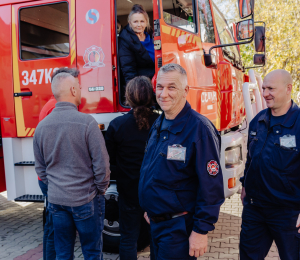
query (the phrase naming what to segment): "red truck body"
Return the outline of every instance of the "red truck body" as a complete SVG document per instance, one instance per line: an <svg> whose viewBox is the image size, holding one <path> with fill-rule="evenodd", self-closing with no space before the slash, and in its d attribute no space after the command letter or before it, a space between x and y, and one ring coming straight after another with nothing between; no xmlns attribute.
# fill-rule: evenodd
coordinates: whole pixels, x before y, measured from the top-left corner
<svg viewBox="0 0 300 260"><path fill-rule="evenodd" d="M51 74L60 67L77 67L80 71L79 79L82 87L82 101L78 111L90 114L96 119L99 125L104 125L104 132L112 119L130 110L123 104L118 51L117 19L124 27L127 23L127 17L133 5L130 0L1 0L0 5L0 102L1 135L2 139L0 149L0 191L7 189L8 199L12 200L24 195L41 194L34 169L34 158L32 148L32 141L41 109L51 97ZM223 173L225 197L232 196L240 187L238 179L244 172L247 134L243 134L238 129L245 123L244 133L247 133L246 112L243 90L243 85L250 80L236 63L240 58L239 47L214 48L211 52L215 57L216 66L212 67L206 66L204 56L211 47L230 41L236 42L236 38L213 0L178 0L173 7L173 0L142 1L144 0L133 1L143 5L150 18L151 25L154 29L155 61L156 74L152 80L155 92L156 75L160 67L168 63L178 63L187 70L190 89L187 99L193 109L210 119L222 135L221 165ZM239 0L241 6L250 0ZM112 191L114 198L117 192ZM235 155L235 160L229 157ZM4 157L5 171L3 166Z"/></svg>

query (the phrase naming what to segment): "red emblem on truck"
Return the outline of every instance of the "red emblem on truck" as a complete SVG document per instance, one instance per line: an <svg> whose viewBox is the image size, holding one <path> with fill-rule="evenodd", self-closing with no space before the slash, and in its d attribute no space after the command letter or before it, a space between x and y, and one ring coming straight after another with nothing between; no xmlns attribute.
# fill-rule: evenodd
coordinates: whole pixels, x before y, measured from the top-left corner
<svg viewBox="0 0 300 260"><path fill-rule="evenodd" d="M210 160L207 164L207 169L208 173L212 176L216 176L217 175L219 171L219 167L218 163L214 160Z"/></svg>
<svg viewBox="0 0 300 260"><path fill-rule="evenodd" d="M99 67L104 67L105 65L103 62L103 61L105 57L104 53L101 47L98 47L94 45L85 50L85 52L83 58L85 62L84 68L91 68L93 69Z"/></svg>

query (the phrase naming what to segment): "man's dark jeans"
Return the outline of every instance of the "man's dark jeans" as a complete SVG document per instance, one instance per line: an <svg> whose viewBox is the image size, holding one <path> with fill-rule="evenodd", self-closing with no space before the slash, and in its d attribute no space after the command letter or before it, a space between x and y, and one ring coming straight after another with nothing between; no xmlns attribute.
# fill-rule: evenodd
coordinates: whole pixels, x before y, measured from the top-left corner
<svg viewBox="0 0 300 260"><path fill-rule="evenodd" d="M48 188L46 184L39 180L38 181L39 185L42 192L46 199L46 208L45 213L46 221L44 227L43 246L43 260L55 260L56 258L56 254L54 244L54 234L53 221L52 216L48 209L47 204L48 204L47 195Z"/></svg>
<svg viewBox="0 0 300 260"><path fill-rule="evenodd" d="M121 235L120 244L119 250L120 260L132 260L137 259L137 243L139 236L141 228L145 221L143 216L144 212L139 205L133 205L129 202L119 193L119 213L120 231ZM151 252L151 260L155 259L154 258L154 253L152 253L152 246L150 246ZM149 238L150 236L150 226L148 230L149 232Z"/></svg>
<svg viewBox="0 0 300 260"><path fill-rule="evenodd" d="M57 255L57 260L73 260L74 256L74 249L76 234L76 230L78 231L80 239L84 259L89 260L103 260L102 248L103 244L102 237L102 233L104 225L105 205L105 199L103 195L97 195L92 201L81 206L75 207L64 206L50 203L48 205L49 209L53 216L54 227L55 247Z"/></svg>

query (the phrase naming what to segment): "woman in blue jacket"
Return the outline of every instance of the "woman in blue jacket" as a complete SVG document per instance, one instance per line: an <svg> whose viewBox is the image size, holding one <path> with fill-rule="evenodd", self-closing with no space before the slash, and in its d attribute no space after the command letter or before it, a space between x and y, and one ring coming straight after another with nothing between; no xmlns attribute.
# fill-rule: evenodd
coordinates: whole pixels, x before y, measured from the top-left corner
<svg viewBox="0 0 300 260"><path fill-rule="evenodd" d="M154 46L152 37L152 33L150 28L149 19L148 15L141 5L133 5L133 7L128 17L128 23L125 27L121 32L119 38L119 56L121 72L126 85L131 80L137 76L145 76L151 79L154 75L155 71Z"/></svg>

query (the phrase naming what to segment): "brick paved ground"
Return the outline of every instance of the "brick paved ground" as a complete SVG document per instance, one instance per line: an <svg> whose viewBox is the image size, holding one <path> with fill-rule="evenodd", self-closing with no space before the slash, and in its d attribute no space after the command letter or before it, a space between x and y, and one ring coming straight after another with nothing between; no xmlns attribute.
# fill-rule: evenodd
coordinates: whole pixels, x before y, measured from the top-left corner
<svg viewBox="0 0 300 260"><path fill-rule="evenodd" d="M0 259L11 260L37 260L42 259L42 237L43 233L42 226L42 219L43 203L17 203L6 200L6 192L0 193ZM235 260L239 258L238 250L239 236L241 221L242 206L239 199L239 195L235 194L231 199L227 199L222 207L220 217L215 230L209 234L209 245L208 252L203 257L197 259L208 260L220 259L227 260L231 259ZM275 260L279 259L278 253L275 245L273 245L266 260ZM79 240L77 239L75 246L75 255L76 259L83 259ZM149 247L142 252L138 252L138 260L149 260ZM104 253L104 260L115 260L119 259L117 254Z"/></svg>

